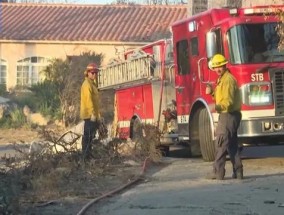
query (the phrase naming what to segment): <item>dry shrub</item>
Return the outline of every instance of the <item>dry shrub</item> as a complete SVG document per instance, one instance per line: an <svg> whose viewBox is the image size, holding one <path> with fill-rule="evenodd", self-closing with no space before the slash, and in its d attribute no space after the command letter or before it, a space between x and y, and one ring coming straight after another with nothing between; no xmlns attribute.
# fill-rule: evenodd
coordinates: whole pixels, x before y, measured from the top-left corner
<svg viewBox="0 0 284 215"><path fill-rule="evenodd" d="M43 201L47 199L52 199L60 197L60 188L66 181L67 180L63 180L65 176L55 169L51 169L48 174L43 174L36 177L31 178L30 181L32 189L32 193L31 197L35 197L34 198L30 198L30 201L35 202Z"/></svg>
<svg viewBox="0 0 284 215"><path fill-rule="evenodd" d="M96 188L98 187L96 179L106 173L111 172L111 168L115 164L116 166L122 163L122 159L118 157L114 149L111 147L96 143L93 147L92 154L92 158L88 160L84 160L80 151L76 151L72 148L68 149L64 152L56 152L50 148L49 144L42 144L38 151L28 152L28 150L18 146L15 149L22 155L15 158L2 158L6 163L7 172L3 173L8 180L7 181L11 182L11 178L14 178L13 182L10 186L9 192L3 191L7 203L5 203L5 211L8 211L8 206L18 202L18 205L27 205L31 203L36 203L66 196L90 196L96 194ZM49 139L58 140L57 138L51 136L54 134L49 132L47 136ZM59 143L56 141L50 145L54 145ZM19 187L16 191L15 187Z"/></svg>
<svg viewBox="0 0 284 215"><path fill-rule="evenodd" d="M158 149L160 132L154 126L148 125L143 125L143 135L135 144L135 149L131 155L127 156L123 156L118 153L117 146L124 141L116 139L105 145L98 141L93 142L91 154L91 158L87 160L84 159L81 152L71 147L65 147L61 137L54 132L43 131L42 136L51 144L42 144L38 151L31 152L27 149L17 148L15 149L22 155L16 158L2 158L6 163L7 170L4 177L14 178L13 183L10 187L13 192L10 192L7 205L13 205L14 210L13 213L18 214L22 214L31 209L31 205L37 203L57 199L68 196L81 197L93 197L102 193L108 190L122 179L126 182L136 174L141 171L140 167L135 167L124 161L135 160L139 164L147 158L154 162L158 162L161 158L160 150ZM65 150L64 152L52 150L52 147L59 144L64 146ZM73 141L69 142L70 146L78 140L76 136ZM128 174L123 173L128 168ZM8 206L4 209L8 212Z"/></svg>
<svg viewBox="0 0 284 215"><path fill-rule="evenodd" d="M279 44L278 48L281 50L283 50L284 48L284 12L281 10L277 10L276 13L277 14L280 21L277 27L277 29L276 29L280 38Z"/></svg>
<svg viewBox="0 0 284 215"><path fill-rule="evenodd" d="M20 193L21 188L19 182L18 177L14 177L18 175L16 175L12 172L11 171L7 172L2 169L0 169L0 214L6 215L11 214L18 214L19 208L18 194Z"/></svg>
<svg viewBox="0 0 284 215"><path fill-rule="evenodd" d="M148 124L141 124L137 126L141 126L143 134L138 139L136 143L136 154L134 155L138 156L143 159L148 158L152 161L154 162L158 162L160 161L162 156L161 152L159 148L160 144L160 135L161 135L159 130L156 126Z"/></svg>

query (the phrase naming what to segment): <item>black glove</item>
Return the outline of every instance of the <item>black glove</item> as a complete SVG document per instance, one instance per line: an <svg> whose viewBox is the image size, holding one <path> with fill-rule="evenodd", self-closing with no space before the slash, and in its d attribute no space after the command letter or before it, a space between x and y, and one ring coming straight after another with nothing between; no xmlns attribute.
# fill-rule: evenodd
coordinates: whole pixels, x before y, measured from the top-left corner
<svg viewBox="0 0 284 215"><path fill-rule="evenodd" d="M215 109L217 112L221 112L222 110L222 109L221 105L217 105L216 103L215 108Z"/></svg>

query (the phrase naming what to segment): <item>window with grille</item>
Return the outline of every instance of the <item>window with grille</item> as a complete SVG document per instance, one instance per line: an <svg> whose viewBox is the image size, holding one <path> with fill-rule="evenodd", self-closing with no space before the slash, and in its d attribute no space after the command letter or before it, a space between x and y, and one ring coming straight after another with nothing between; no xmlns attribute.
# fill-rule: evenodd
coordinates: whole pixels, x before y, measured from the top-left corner
<svg viewBox="0 0 284 215"><path fill-rule="evenodd" d="M0 60L0 84L2 85L6 84L7 80L7 62L5 60L1 59Z"/></svg>
<svg viewBox="0 0 284 215"><path fill-rule="evenodd" d="M40 57L29 57L31 58L26 58L21 60L17 62L17 85L20 86L30 86L39 82L43 80L44 78L44 74L43 76L42 72L46 67L49 63L48 61L49 59L48 58Z"/></svg>

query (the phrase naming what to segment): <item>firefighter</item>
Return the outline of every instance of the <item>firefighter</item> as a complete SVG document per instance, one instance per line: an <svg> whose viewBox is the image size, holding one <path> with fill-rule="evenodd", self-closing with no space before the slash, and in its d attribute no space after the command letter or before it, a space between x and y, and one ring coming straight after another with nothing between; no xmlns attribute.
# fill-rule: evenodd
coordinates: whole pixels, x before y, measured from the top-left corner
<svg viewBox="0 0 284 215"><path fill-rule="evenodd" d="M213 174L208 175L210 179L214 179L223 180L225 175L225 169L226 155L229 154L230 158L233 168L233 172L232 177L234 178L243 179L243 167L240 155L239 146L238 148L237 131L242 117L240 112L241 106L241 101L240 92L236 80L227 67L228 60L224 56L220 54L215 54L209 63L210 69L216 72L219 77L218 77L215 90L213 90L212 86L208 85L206 89L206 94L210 94L214 97L215 103L215 109L219 114L218 124L216 130L216 138L215 142L216 148L215 160L213 166Z"/></svg>
<svg viewBox="0 0 284 215"><path fill-rule="evenodd" d="M92 142L99 127L100 123L99 99L99 95L96 82L97 82L97 77L99 70L95 63L90 63L87 67L85 71L84 70L85 79L81 87L81 95L80 112L80 116L84 121L84 128L82 140L82 148L83 158L90 158L91 154Z"/></svg>

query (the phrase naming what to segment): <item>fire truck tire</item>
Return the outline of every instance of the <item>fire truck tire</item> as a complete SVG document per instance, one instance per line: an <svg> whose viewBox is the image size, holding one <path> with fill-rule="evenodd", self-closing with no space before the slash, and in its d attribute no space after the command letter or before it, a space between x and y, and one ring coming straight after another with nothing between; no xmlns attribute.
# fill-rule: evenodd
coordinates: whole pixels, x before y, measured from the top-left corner
<svg viewBox="0 0 284 215"><path fill-rule="evenodd" d="M200 110L196 110L198 111L194 114L193 113L193 117L190 122L191 127L190 132L190 156L193 157L200 157L201 155L200 145L199 134L199 114Z"/></svg>
<svg viewBox="0 0 284 215"><path fill-rule="evenodd" d="M201 109L199 116L199 134L201 153L204 161L213 161L215 157L215 148L212 136L212 132L211 129L209 116L208 111L205 108Z"/></svg>

